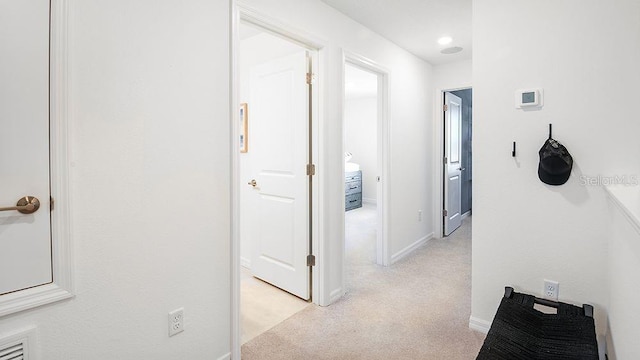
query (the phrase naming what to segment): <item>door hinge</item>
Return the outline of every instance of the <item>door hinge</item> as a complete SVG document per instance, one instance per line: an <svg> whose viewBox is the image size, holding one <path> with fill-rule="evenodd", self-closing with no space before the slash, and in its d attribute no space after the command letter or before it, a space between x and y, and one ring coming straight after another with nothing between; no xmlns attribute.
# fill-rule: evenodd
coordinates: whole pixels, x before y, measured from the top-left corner
<svg viewBox="0 0 640 360"><path fill-rule="evenodd" d="M446 216L444 217L448 216L448 211L445 209L443 209L442 214L443 212L443 216Z"/></svg>
<svg viewBox="0 0 640 360"><path fill-rule="evenodd" d="M54 201L53 197L50 196L50 211L53 211L54 207Z"/></svg>
<svg viewBox="0 0 640 360"><path fill-rule="evenodd" d="M445 112L448 111L448 105L446 104L444 104L443 108L443 112L444 110Z"/></svg>
<svg viewBox="0 0 640 360"><path fill-rule="evenodd" d="M315 76L316 77L314 73L306 73L306 84L313 84L315 80Z"/></svg>
<svg viewBox="0 0 640 360"><path fill-rule="evenodd" d="M307 266L315 266L315 255L308 255L307 258Z"/></svg>
<svg viewBox="0 0 640 360"><path fill-rule="evenodd" d="M310 176L316 175L315 174L315 165L313 164L307 164L306 171L307 175Z"/></svg>
<svg viewBox="0 0 640 360"><path fill-rule="evenodd" d="M444 164L447 164L448 162L448 158L446 157L444 157Z"/></svg>

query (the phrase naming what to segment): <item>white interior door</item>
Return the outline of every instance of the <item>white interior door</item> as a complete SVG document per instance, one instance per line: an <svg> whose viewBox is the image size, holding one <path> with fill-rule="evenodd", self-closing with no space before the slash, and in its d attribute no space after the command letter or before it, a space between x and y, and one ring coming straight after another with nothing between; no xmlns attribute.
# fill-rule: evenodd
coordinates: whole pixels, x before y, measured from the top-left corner
<svg viewBox="0 0 640 360"><path fill-rule="evenodd" d="M49 172L49 0L0 0L0 205L3 209L0 213L0 295L52 282ZM27 196L33 196L40 200L40 207L34 213L26 214L6 208L16 206L18 200Z"/></svg>
<svg viewBox="0 0 640 360"><path fill-rule="evenodd" d="M303 299L309 299L310 270L305 261L309 252L309 191L306 167L308 160L309 117L308 88L306 77L309 58L306 52L300 52L254 67L251 72L249 113L249 151L253 153L253 177L246 186L253 186L254 205L249 214L248 226L253 226L251 268L253 275Z"/></svg>
<svg viewBox="0 0 640 360"><path fill-rule="evenodd" d="M445 157L444 172L445 176L444 183L444 235L448 236L461 225L461 158L462 154L461 149L462 101L459 97L447 92L445 95Z"/></svg>

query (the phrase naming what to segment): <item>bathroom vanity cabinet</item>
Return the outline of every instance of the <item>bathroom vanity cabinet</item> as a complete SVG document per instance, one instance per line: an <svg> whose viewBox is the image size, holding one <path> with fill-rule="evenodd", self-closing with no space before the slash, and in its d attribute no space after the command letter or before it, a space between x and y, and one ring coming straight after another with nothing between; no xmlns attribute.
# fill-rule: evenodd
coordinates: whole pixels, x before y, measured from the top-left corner
<svg viewBox="0 0 640 360"><path fill-rule="evenodd" d="M362 171L356 171L352 172L345 172L345 209L346 211L362 207Z"/></svg>

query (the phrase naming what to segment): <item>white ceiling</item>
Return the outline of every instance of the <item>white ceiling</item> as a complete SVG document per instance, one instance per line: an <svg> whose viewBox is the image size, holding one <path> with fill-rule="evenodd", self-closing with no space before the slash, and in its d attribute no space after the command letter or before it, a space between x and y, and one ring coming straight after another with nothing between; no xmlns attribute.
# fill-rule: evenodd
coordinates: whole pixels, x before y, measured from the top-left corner
<svg viewBox="0 0 640 360"><path fill-rule="evenodd" d="M472 0L322 0L322 1L412 53L434 65L453 62L471 58L471 53L472 38L471 34L472 18ZM442 49L455 46L462 47L462 52L447 55L439 53ZM449 36L453 38L453 42L448 45L439 45L437 41L441 36Z"/></svg>

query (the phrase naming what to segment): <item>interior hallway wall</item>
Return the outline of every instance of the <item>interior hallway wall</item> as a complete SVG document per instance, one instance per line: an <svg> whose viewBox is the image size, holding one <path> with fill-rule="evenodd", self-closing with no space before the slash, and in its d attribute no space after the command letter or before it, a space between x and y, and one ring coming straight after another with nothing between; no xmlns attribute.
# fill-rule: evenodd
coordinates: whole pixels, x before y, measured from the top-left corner
<svg viewBox="0 0 640 360"><path fill-rule="evenodd" d="M324 141L322 145L325 150L320 156L317 164L318 174L316 179L325 191L325 198L320 200L321 235L326 241L326 246L318 252L319 261L328 260L323 270L328 283L327 288L320 289L319 300L322 305L334 301L344 293L343 282L343 259L344 199L343 152L340 145L344 136L341 122L343 85L342 80L343 59L342 49L361 55L378 63L389 70L389 119L391 124L390 147L392 176L387 181L389 188L389 252L393 261L426 241L433 233L433 223L427 220L433 218L432 193L432 130L430 117L433 113L431 65L423 61L318 0L247 0L243 3L293 28L301 29L312 38L323 44L320 68L321 74L318 83L324 97L321 112L324 120L320 125L320 133ZM417 210L423 210L423 221L418 221ZM421 185L415 186L416 179L420 179Z"/></svg>
<svg viewBox="0 0 640 360"><path fill-rule="evenodd" d="M472 83L472 60L465 60L457 62L435 66L433 69L433 87L437 90L453 90L471 87ZM439 95L436 92L435 95Z"/></svg>
<svg viewBox="0 0 640 360"><path fill-rule="evenodd" d="M621 99L634 99L640 96L640 73L636 65L640 62L640 47L632 45L640 43L640 3L632 0L617 0L613 2L567 0L560 2L516 2L501 0L473 2L474 60L474 149L474 194L472 323L489 325L507 284L521 291L541 294L544 278L559 281L560 301L594 303L599 334L605 331L609 298L602 285L608 283L607 270L608 237L605 196L601 187L588 185L582 180L589 177L639 174L640 164L634 160L640 152L640 144L637 140L640 124ZM547 137L549 123L553 123L554 137L567 147L574 159L572 178L563 186L546 186L537 178L538 151ZM518 111L514 105L514 93L518 88L544 87L544 107L537 111ZM518 141L518 157L511 157L511 141ZM635 311L632 306L620 312Z"/></svg>
<svg viewBox="0 0 640 360"><path fill-rule="evenodd" d="M123 359L222 359L230 352L230 228L229 1L194 0L178 2L161 0L111 1L69 1L70 112L69 124L71 233L74 257L75 298L0 318L0 333L12 332L32 325L37 327L36 355L38 359L53 360ZM168 312L184 306L185 332L168 338Z"/></svg>
<svg viewBox="0 0 640 360"><path fill-rule="evenodd" d="M637 182L640 178L636 177L626 185L608 187L609 192L608 215L609 225L607 229L609 235L607 268L608 283L604 290L609 294L608 315L609 325L607 338L608 360L640 359L640 344L637 340L638 332L637 327L640 322L640 313L634 309L634 305L640 303L640 283L636 277L640 272L640 200L640 187Z"/></svg>

